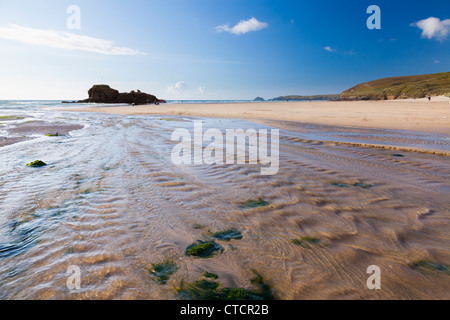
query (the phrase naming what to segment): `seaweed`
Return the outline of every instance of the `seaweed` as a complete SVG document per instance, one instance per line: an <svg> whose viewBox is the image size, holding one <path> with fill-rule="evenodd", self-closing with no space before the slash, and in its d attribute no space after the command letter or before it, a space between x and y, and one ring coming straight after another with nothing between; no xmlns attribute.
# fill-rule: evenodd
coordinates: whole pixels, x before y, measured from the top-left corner
<svg viewBox="0 0 450 320"><path fill-rule="evenodd" d="M162 263L152 264L152 268L147 269L150 273L156 277L157 282L161 284L165 284L169 279L171 275L177 271L179 269L175 263L171 260L167 260L163 262Z"/></svg>
<svg viewBox="0 0 450 320"><path fill-rule="evenodd" d="M205 227L201 224L197 223L192 226L193 228L194 229L199 230L197 229L202 229Z"/></svg>
<svg viewBox="0 0 450 320"><path fill-rule="evenodd" d="M336 181L331 181L330 184L334 186L345 188L349 187L350 185L347 183L340 182ZM358 183L360 182L351 184L351 186L363 188L367 189L372 187L373 186L372 184Z"/></svg>
<svg viewBox="0 0 450 320"><path fill-rule="evenodd" d="M298 239L291 239L291 243L293 243L293 244L301 246L305 248L310 249L310 246L306 243L305 242Z"/></svg>
<svg viewBox="0 0 450 320"><path fill-rule="evenodd" d="M192 244L187 247L185 252L187 256L188 255L203 258L208 258L216 254L217 252L220 253L224 250L222 246L213 241L209 241L203 242L205 241L198 240Z"/></svg>
<svg viewBox="0 0 450 320"><path fill-rule="evenodd" d="M445 264L438 263L426 260L422 260L412 263L409 264L410 267L417 270L421 272L434 271L443 272L449 275L450 275L450 266Z"/></svg>
<svg viewBox="0 0 450 320"><path fill-rule="evenodd" d="M341 187L348 187L348 184L335 181L333 181L329 183L332 184L330 185Z"/></svg>
<svg viewBox="0 0 450 320"><path fill-rule="evenodd" d="M259 207L263 207L269 205L270 203L264 200L260 197L256 200L248 200L239 204L239 208L244 209L249 209Z"/></svg>
<svg viewBox="0 0 450 320"><path fill-rule="evenodd" d="M373 187L373 185L372 184L358 183L354 183L353 186L367 189Z"/></svg>
<svg viewBox="0 0 450 320"><path fill-rule="evenodd" d="M47 134L44 136L51 137L59 137L59 133L55 133L57 134Z"/></svg>
<svg viewBox="0 0 450 320"><path fill-rule="evenodd" d="M27 164L26 166L31 167L42 167L47 165L46 163L40 160L37 160L33 162Z"/></svg>
<svg viewBox="0 0 450 320"><path fill-rule="evenodd" d="M404 155L402 154L392 154L393 157L404 157Z"/></svg>
<svg viewBox="0 0 450 320"><path fill-rule="evenodd" d="M242 233L238 230L234 228L232 228L219 232L213 233L212 236L213 237L219 240L225 241L229 241L232 239L238 239L238 240L243 238Z"/></svg>
<svg viewBox="0 0 450 320"><path fill-rule="evenodd" d="M5 120L20 120L24 119L24 117L11 115L6 115L8 116L0 116L0 119Z"/></svg>
<svg viewBox="0 0 450 320"><path fill-rule="evenodd" d="M292 239L291 242L292 243L296 245L303 246L301 247L309 249L311 248L309 244L316 245L320 247L326 247L327 245L326 243L322 242L323 241L319 239L314 237L305 236L298 239Z"/></svg>
<svg viewBox="0 0 450 320"><path fill-rule="evenodd" d="M221 283L217 281L212 281L203 279L187 284L182 281L179 288L176 289L177 293L177 298L181 300L273 300L274 298L269 285L265 283L263 277L254 270L255 278L251 279L251 283L257 288L253 290L242 288L221 288Z"/></svg>
<svg viewBox="0 0 450 320"><path fill-rule="evenodd" d="M68 249L67 247L65 254L73 254L75 251L74 247L69 247Z"/></svg>
<svg viewBox="0 0 450 320"><path fill-rule="evenodd" d="M213 273L211 273L207 271L205 271L202 275L207 278L216 279L218 279L218 275Z"/></svg>

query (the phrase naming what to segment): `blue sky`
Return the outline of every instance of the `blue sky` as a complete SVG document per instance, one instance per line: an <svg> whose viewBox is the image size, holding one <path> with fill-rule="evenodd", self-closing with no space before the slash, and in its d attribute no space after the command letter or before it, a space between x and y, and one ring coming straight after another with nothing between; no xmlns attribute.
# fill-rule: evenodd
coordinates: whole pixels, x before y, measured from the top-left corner
<svg viewBox="0 0 450 320"><path fill-rule="evenodd" d="M94 84L109 84L122 92L139 89L165 99L253 99L259 95L267 99L282 95L295 94L301 95L339 93L359 83L385 77L450 71L450 0L411 1L357 0L332 1L194 0L85 0L56 1L52 0L1 0L0 8L0 99L81 99L87 97L87 90ZM381 10L381 29L367 29L366 22L370 15L366 11L370 5L377 5ZM69 29L67 8L73 4L80 9L80 29Z"/></svg>

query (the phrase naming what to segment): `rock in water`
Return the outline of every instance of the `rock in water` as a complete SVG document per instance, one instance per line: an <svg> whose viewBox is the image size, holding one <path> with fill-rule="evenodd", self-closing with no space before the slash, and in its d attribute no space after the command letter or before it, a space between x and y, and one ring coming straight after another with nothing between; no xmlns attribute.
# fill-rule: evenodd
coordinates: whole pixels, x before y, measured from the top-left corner
<svg viewBox="0 0 450 320"><path fill-rule="evenodd" d="M116 90L107 85L95 85L88 91L90 103L91 102L96 103L111 103L116 102L120 95L119 91Z"/></svg>
<svg viewBox="0 0 450 320"><path fill-rule="evenodd" d="M144 93L139 90L137 92L133 91L129 93L119 93L119 91L114 89L107 85L94 85L88 92L90 98L76 102L79 103L104 103L108 104L113 103L122 103L139 105L140 104L152 104L159 100L155 96L145 93Z"/></svg>
<svg viewBox="0 0 450 320"><path fill-rule="evenodd" d="M37 160L33 162L27 164L28 167L42 167L47 165L46 163L40 160Z"/></svg>

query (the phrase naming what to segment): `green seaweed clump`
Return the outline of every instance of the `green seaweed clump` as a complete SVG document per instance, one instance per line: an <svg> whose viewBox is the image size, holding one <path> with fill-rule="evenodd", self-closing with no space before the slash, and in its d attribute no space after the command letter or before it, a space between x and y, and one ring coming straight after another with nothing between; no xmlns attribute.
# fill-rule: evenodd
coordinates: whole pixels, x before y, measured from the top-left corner
<svg viewBox="0 0 450 320"><path fill-rule="evenodd" d="M21 120L25 118L23 117L11 115L8 115L6 116L0 116L0 119L5 120Z"/></svg>
<svg viewBox="0 0 450 320"><path fill-rule="evenodd" d="M322 247L326 247L327 245L321 240L317 238L313 237L304 236L299 239L292 239L291 242L292 243L296 245L302 246L304 248L311 249L310 244L316 245Z"/></svg>
<svg viewBox="0 0 450 320"><path fill-rule="evenodd" d="M257 289L252 290L241 288L221 288L221 282L213 281L203 279L190 283L186 284L182 281L180 286L177 290L177 298L183 300L273 300L274 298L269 285L265 283L263 277L254 271L256 277L250 281Z"/></svg>
<svg viewBox="0 0 450 320"><path fill-rule="evenodd" d="M229 241L232 239L238 239L238 240L243 238L242 233L238 230L234 228L231 228L224 231L213 233L212 236L213 237L219 240L225 241Z"/></svg>
<svg viewBox="0 0 450 320"><path fill-rule="evenodd" d="M264 200L260 197L259 196L258 200L250 200L240 203L239 208L244 209L249 209L259 207L263 207L269 205L270 203Z"/></svg>
<svg viewBox="0 0 450 320"><path fill-rule="evenodd" d="M46 163L40 160L37 160L33 162L27 164L28 167L42 167L47 165Z"/></svg>
<svg viewBox="0 0 450 320"><path fill-rule="evenodd" d="M404 157L404 155L400 154L392 154L392 156L397 157Z"/></svg>
<svg viewBox="0 0 450 320"><path fill-rule="evenodd" d="M207 278L216 279L218 279L218 275L213 273L211 273L207 271L205 271L202 275Z"/></svg>
<svg viewBox="0 0 450 320"><path fill-rule="evenodd" d="M165 284L169 279L172 274L178 270L178 268L176 264L171 260L167 260L161 263L153 264L152 265L152 269L148 268L147 270L153 275L156 277L158 283L163 284Z"/></svg>
<svg viewBox="0 0 450 320"><path fill-rule="evenodd" d="M212 256L218 252L220 253L224 250L222 246L213 241L208 241L204 242L200 240L188 246L185 251L186 255L188 255L203 258L208 258Z"/></svg>
<svg viewBox="0 0 450 320"><path fill-rule="evenodd" d="M410 267L417 270L421 272L433 271L437 271L446 273L446 274L450 275L450 267L449 265L437 263L425 260L421 260L414 263L409 264Z"/></svg>
<svg viewBox="0 0 450 320"><path fill-rule="evenodd" d="M358 183L354 183L353 186L367 189L372 187L373 186L372 184Z"/></svg>
<svg viewBox="0 0 450 320"><path fill-rule="evenodd" d="M332 184L330 185L341 187L348 187L348 184L334 181L333 181L329 183Z"/></svg>
<svg viewBox="0 0 450 320"><path fill-rule="evenodd" d="M345 188L349 187L349 184L341 182L335 181L331 181L330 184L334 186ZM355 183L351 186L363 188L367 189L372 187L373 185L371 184L359 183Z"/></svg>

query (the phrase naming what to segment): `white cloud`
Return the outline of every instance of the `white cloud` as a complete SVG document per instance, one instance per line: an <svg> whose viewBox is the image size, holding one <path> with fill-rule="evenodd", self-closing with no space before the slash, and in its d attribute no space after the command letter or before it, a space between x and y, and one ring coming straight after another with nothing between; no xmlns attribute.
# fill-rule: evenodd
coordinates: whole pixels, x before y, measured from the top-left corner
<svg viewBox="0 0 450 320"><path fill-rule="evenodd" d="M431 17L411 24L411 26L416 26L422 30L422 38L426 38L430 39L435 38L440 41L446 40L448 34L450 34L450 19L442 20L442 22L439 18Z"/></svg>
<svg viewBox="0 0 450 320"><path fill-rule="evenodd" d="M439 64L441 62L438 60L434 60L435 65L436 64Z"/></svg>
<svg viewBox="0 0 450 320"><path fill-rule="evenodd" d="M329 46L325 46L327 47L324 47L324 51L325 50L329 52L333 52L337 51L333 49Z"/></svg>
<svg viewBox="0 0 450 320"><path fill-rule="evenodd" d="M255 17L253 17L248 20L242 20L237 24L234 27L230 28L228 24L224 25L218 26L215 28L217 32L227 32L238 35L261 30L268 27L268 23L258 21Z"/></svg>
<svg viewBox="0 0 450 320"><path fill-rule="evenodd" d="M182 81L178 81L174 86L169 86L167 89L168 93L173 94L183 94L187 91L188 87L186 83Z"/></svg>
<svg viewBox="0 0 450 320"><path fill-rule="evenodd" d="M204 95L206 91L206 87L204 86L199 86L198 90L201 95Z"/></svg>
<svg viewBox="0 0 450 320"><path fill-rule="evenodd" d="M5 39L33 45L45 46L55 48L71 50L80 50L107 55L129 55L146 54L136 50L124 47L115 47L113 41L106 40L54 30L47 30L30 28L12 24L0 27L0 39Z"/></svg>

